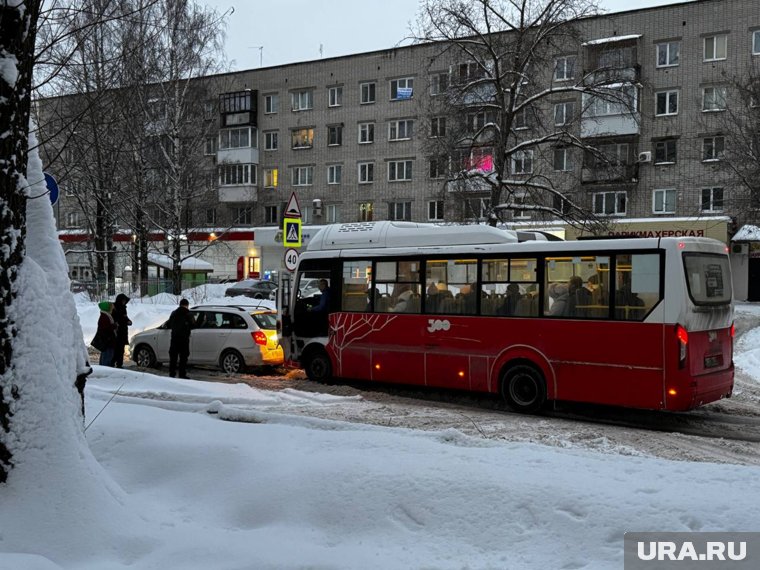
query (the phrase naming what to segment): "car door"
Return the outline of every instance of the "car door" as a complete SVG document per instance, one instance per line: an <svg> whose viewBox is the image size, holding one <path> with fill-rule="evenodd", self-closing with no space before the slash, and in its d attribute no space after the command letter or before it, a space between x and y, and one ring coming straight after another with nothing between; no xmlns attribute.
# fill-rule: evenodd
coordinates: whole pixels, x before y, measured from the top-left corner
<svg viewBox="0 0 760 570"><path fill-rule="evenodd" d="M197 311L196 322L196 328L193 329L190 342L190 354L188 362L199 364L216 364L222 349L231 330L223 328L224 313L220 311L207 311Z"/></svg>

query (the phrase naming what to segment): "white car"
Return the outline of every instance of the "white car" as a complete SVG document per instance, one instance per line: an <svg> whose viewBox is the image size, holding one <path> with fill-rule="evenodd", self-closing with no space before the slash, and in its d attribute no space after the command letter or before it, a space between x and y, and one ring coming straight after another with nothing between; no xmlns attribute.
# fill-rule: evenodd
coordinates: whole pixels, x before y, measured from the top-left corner
<svg viewBox="0 0 760 570"><path fill-rule="evenodd" d="M223 372L238 373L251 366L278 365L283 364L283 352L278 340L276 329L276 312L269 309L243 306L201 305L189 309L196 322L190 336L190 353L188 359L188 365L218 366ZM171 332L166 322L158 327L133 335L130 344L131 359L140 367L146 368L169 362L169 352Z"/></svg>

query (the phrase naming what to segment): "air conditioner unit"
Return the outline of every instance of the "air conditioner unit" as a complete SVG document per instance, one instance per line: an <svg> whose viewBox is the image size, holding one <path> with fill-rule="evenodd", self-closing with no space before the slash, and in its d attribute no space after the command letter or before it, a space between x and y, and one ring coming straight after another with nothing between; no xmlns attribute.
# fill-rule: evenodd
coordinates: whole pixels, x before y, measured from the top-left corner
<svg viewBox="0 0 760 570"><path fill-rule="evenodd" d="M646 163L651 162L652 157L652 153L650 152L640 152L638 155L638 162L641 163Z"/></svg>

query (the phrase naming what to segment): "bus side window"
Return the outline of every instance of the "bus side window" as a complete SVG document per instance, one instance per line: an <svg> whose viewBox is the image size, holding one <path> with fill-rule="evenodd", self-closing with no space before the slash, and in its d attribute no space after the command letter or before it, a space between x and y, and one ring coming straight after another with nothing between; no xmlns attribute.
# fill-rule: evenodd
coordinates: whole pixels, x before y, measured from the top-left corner
<svg viewBox="0 0 760 570"><path fill-rule="evenodd" d="M616 263L615 318L623 320L642 321L654 305L659 301L660 285L660 254L617 254Z"/></svg>
<svg viewBox="0 0 760 570"><path fill-rule="evenodd" d="M372 263L370 260L348 260L343 262L342 275L341 308L344 311L355 312L371 312L371 307L372 294L371 285Z"/></svg>

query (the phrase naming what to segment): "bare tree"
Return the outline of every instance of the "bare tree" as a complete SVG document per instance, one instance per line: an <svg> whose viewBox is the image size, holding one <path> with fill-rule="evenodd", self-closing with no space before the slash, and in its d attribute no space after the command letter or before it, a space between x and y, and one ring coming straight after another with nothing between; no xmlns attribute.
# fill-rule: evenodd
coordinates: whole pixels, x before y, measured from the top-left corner
<svg viewBox="0 0 760 570"><path fill-rule="evenodd" d="M581 117L600 105L613 106L631 121L637 121L635 74L628 58L583 57L583 19L598 12L593 0L475 0L469 3L458 0L425 0L417 26L417 40L441 42L440 54L430 63L432 98L430 126L434 137L428 151L436 168L445 173L445 193L456 196L465 208L475 200L478 212L493 225L502 220L507 211L548 216L588 227L600 224L583 201L574 199L572 195L581 178L566 171L570 160L580 164L580 156L613 167L616 159L591 142L580 130Z"/></svg>

